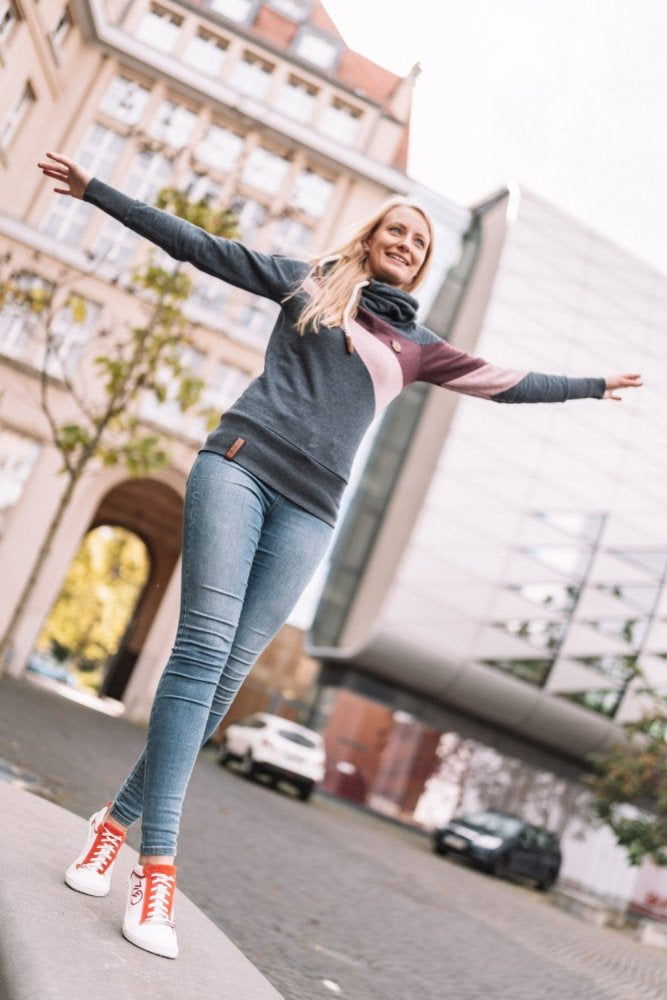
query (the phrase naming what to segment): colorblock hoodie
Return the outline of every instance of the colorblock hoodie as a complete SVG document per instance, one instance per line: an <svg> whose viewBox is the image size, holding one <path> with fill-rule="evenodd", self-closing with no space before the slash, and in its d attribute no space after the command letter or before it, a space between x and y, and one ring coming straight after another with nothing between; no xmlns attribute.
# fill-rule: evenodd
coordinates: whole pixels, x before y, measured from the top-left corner
<svg viewBox="0 0 667 1000"><path fill-rule="evenodd" d="M355 317L346 314L344 328L328 328L301 336L295 327L308 293L304 290L289 298L310 270L304 261L252 251L239 242L216 237L176 217L128 197L94 178L85 190L84 198L173 256L231 284L279 303L281 310L267 345L264 370L222 417L218 426L210 433L202 448L233 460L286 497L333 525L356 450L371 421L405 386L419 380L500 403L561 402L569 399L604 396L605 382L603 378L570 378L501 368L455 348L416 321L418 303L410 294L372 278L364 287Z"/></svg>

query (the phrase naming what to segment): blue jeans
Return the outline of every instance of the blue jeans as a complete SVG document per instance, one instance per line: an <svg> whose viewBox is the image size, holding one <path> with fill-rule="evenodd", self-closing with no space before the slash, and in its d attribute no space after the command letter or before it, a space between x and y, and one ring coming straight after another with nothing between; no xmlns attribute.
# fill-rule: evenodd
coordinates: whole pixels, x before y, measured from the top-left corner
<svg viewBox="0 0 667 1000"><path fill-rule="evenodd" d="M146 747L112 804L111 816L127 827L142 815L142 855L175 855L183 798L199 750L216 729L259 654L284 623L324 553L331 534L331 526L274 491L236 463L206 451L197 457L188 480L184 508L181 607L175 645L156 692L150 719Z"/></svg>

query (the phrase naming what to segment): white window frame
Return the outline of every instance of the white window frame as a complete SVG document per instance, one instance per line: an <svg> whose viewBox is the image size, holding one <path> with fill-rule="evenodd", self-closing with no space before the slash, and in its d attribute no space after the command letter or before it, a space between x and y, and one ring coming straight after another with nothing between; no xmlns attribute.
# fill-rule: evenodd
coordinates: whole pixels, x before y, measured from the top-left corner
<svg viewBox="0 0 667 1000"><path fill-rule="evenodd" d="M35 102L36 98L35 92L29 79L24 85L18 99L0 126L0 150L6 150L11 143Z"/></svg>
<svg viewBox="0 0 667 1000"><path fill-rule="evenodd" d="M150 98L151 90L137 81L123 74L118 74L113 77L106 91L99 110L108 116L129 125L137 124L141 119Z"/></svg>
<svg viewBox="0 0 667 1000"><path fill-rule="evenodd" d="M206 75L214 77L219 75L226 60L229 41L221 36L211 32L204 28L199 28L196 33L189 41L181 56L182 62Z"/></svg>
<svg viewBox="0 0 667 1000"><path fill-rule="evenodd" d="M311 120L316 106L317 98L319 92L316 86L298 77L290 75L280 88L276 96L275 109L296 121L305 123Z"/></svg>
<svg viewBox="0 0 667 1000"><path fill-rule="evenodd" d="M13 0L0 0L0 43L7 41L13 32L19 21L20 17L17 7Z"/></svg>
<svg viewBox="0 0 667 1000"><path fill-rule="evenodd" d="M246 50L233 67L228 80L229 84L243 94L253 97L259 100L263 100L269 88L272 75L275 69L275 65L257 54Z"/></svg>
<svg viewBox="0 0 667 1000"><path fill-rule="evenodd" d="M255 0L207 0L207 4L212 10L237 23L243 24L248 23L255 8Z"/></svg>
<svg viewBox="0 0 667 1000"><path fill-rule="evenodd" d="M242 152L245 143L245 139L226 127L214 122L209 125L205 134L194 149L196 159L222 172L229 172L234 168Z"/></svg>
<svg viewBox="0 0 667 1000"><path fill-rule="evenodd" d="M166 53L172 52L176 45L183 25L183 17L167 8L155 3L151 3L149 8L145 13L136 28L134 37L153 48Z"/></svg>
<svg viewBox="0 0 667 1000"><path fill-rule="evenodd" d="M331 72L337 67L341 51L340 46L331 36L309 26L303 26L292 42L292 51L298 56L306 61Z"/></svg>
<svg viewBox="0 0 667 1000"><path fill-rule="evenodd" d="M327 210L335 187L335 182L309 168L305 168L298 173L293 182L289 198L289 204L294 208L314 218L321 218ZM318 199L318 187L324 197L321 203Z"/></svg>
<svg viewBox="0 0 667 1000"><path fill-rule="evenodd" d="M0 426L0 536L4 533L6 512L15 506L21 497L42 447L35 440L3 426Z"/></svg>
<svg viewBox="0 0 667 1000"><path fill-rule="evenodd" d="M319 118L317 125L318 130L329 137L347 145L352 145L357 141L361 125L362 114L361 110L335 97L330 104L324 108Z"/></svg>
<svg viewBox="0 0 667 1000"><path fill-rule="evenodd" d="M170 99L166 99L160 105L148 129L149 135L158 140L176 149L183 149L188 143L197 124L197 114L185 105L176 102Z"/></svg>
<svg viewBox="0 0 667 1000"><path fill-rule="evenodd" d="M262 146L256 146L250 153L244 165L242 179L244 183L266 194L275 195L280 191L284 184L291 168L291 162L282 155L267 149Z"/></svg>

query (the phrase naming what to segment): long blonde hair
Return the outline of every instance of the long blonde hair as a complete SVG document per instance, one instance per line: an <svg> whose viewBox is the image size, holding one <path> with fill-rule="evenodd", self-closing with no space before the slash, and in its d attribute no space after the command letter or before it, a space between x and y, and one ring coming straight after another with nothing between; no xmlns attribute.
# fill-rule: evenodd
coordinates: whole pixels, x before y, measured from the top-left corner
<svg viewBox="0 0 667 1000"><path fill-rule="evenodd" d="M429 241L424 260L416 276L403 288L410 293L419 286L425 278L433 252L434 232L431 219L421 206L406 198L397 196L385 201L367 221L341 246L311 261L311 269L291 297L305 290L309 298L299 317L296 327L302 336L309 327L316 333L323 326L343 326L345 314L352 314L359 302L362 286L373 276L368 268L368 250L365 245L382 222L388 212L397 207L409 207L420 213L426 222L429 234Z"/></svg>

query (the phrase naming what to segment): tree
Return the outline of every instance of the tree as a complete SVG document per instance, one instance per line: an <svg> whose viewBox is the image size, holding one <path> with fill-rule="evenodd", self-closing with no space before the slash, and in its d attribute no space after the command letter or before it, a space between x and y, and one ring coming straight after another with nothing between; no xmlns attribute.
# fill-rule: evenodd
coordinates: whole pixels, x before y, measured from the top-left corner
<svg viewBox="0 0 667 1000"><path fill-rule="evenodd" d="M145 313L145 322L117 335L99 333L100 351L94 356L96 391L93 395L63 361L64 325L53 321L65 311L73 324L86 321L86 302L76 292L63 293L79 276L71 273L60 281L57 289L44 283L27 286L21 273L11 272L0 281L0 309L9 305L22 309L28 317L39 322L44 347L40 373L40 405L51 432L51 439L62 458L66 485L0 643L0 666L5 660L17 625L32 594L59 527L79 482L93 460L107 466L122 465L131 475L140 476L165 466L170 461L166 445L160 434L147 430L140 417L140 404L148 395L162 403L170 396L184 412L197 404L203 387L201 380L192 376L183 361L184 349L192 343L192 329L182 309L191 292L191 281L180 264L164 266L153 250L145 264L134 271L128 291L135 294ZM157 206L168 210L218 236L230 238L238 236L235 214L228 209L212 208L206 199L194 202L177 189L167 188L159 194ZM57 400L65 390L75 416L63 422L59 420Z"/></svg>
<svg viewBox="0 0 667 1000"><path fill-rule="evenodd" d="M626 852L630 864L637 865L648 859L661 866L667 865L667 720L664 698L656 691L648 689L644 692L653 700L653 707L640 721L627 726L629 739L618 743L611 751L592 757L594 773L589 780L595 813L610 828L618 843Z"/></svg>

